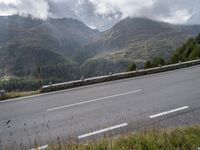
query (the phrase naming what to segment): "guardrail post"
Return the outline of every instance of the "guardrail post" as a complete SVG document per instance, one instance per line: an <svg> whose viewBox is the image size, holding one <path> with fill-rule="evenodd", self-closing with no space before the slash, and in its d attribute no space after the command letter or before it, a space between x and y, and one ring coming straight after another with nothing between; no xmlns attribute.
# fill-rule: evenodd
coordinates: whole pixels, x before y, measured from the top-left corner
<svg viewBox="0 0 200 150"><path fill-rule="evenodd" d="M81 81L84 81L85 79L83 74L81 77Z"/></svg>
<svg viewBox="0 0 200 150"><path fill-rule="evenodd" d="M0 141L0 150L4 149L3 148L1 140Z"/></svg>
<svg viewBox="0 0 200 150"><path fill-rule="evenodd" d="M110 78L112 76L112 72L110 72L109 74Z"/></svg>
<svg viewBox="0 0 200 150"><path fill-rule="evenodd" d="M39 87L42 88L42 84L41 73L41 68L42 67L38 66L38 75Z"/></svg>
<svg viewBox="0 0 200 150"><path fill-rule="evenodd" d="M49 85L52 86L52 82L49 82Z"/></svg>
<svg viewBox="0 0 200 150"><path fill-rule="evenodd" d="M0 93L0 97L1 97L5 96L6 92L5 90L1 90Z"/></svg>

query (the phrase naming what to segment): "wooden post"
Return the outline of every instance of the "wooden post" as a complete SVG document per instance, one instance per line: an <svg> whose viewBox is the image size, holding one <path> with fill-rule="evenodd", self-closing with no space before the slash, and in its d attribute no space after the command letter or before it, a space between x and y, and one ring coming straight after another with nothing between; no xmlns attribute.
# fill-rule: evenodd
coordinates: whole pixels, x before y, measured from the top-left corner
<svg viewBox="0 0 200 150"><path fill-rule="evenodd" d="M40 89L42 86L41 73L41 69L39 65L38 66L38 77L39 85Z"/></svg>

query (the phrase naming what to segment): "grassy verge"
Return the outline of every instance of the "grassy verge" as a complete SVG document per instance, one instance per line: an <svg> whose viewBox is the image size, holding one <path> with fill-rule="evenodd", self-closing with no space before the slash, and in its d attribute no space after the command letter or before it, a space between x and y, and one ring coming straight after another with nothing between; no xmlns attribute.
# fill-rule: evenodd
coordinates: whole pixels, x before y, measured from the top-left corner
<svg viewBox="0 0 200 150"><path fill-rule="evenodd" d="M5 96L1 97L0 96L0 101L10 99L22 97L29 96L33 95L38 94L41 92L39 91L31 91L27 92L10 92L5 94Z"/></svg>
<svg viewBox="0 0 200 150"><path fill-rule="evenodd" d="M137 133L131 133L128 135L123 135L112 138L103 138L99 140L95 141L89 141L81 143L62 144L58 142L60 144L54 144L49 147L48 150L197 150L200 146L200 126L197 126L193 127L188 127L172 129L149 130L141 131Z"/></svg>

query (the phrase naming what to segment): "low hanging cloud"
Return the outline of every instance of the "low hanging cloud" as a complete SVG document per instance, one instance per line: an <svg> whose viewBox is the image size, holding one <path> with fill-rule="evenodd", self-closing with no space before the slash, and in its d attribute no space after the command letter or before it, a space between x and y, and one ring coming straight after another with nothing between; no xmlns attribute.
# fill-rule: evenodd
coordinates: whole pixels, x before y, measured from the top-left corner
<svg viewBox="0 0 200 150"><path fill-rule="evenodd" d="M96 11L94 11L98 14L107 16L106 15L114 12L115 14L116 10L121 12L122 14L122 18L128 17L148 17L148 18L157 20L166 21L172 23L182 23L184 22L196 12L200 10L200 0L192 0L192 2L187 0L164 0L166 1L160 0L90 0L90 2L94 4Z"/></svg>
<svg viewBox="0 0 200 150"><path fill-rule="evenodd" d="M33 18L43 19L43 20L47 19L47 18L49 14L49 5L47 0L0 0L0 15L3 16L17 15L24 16L31 16Z"/></svg>
<svg viewBox="0 0 200 150"><path fill-rule="evenodd" d="M89 19L89 23L93 23L98 28L103 29L108 28L121 19L128 17L144 17L160 21L164 21L166 22L178 24L182 24L186 22L189 18L198 12L199 12L200 8L200 0L192 0L192 2L187 0L132 0L78 0L76 9L77 15L84 19L86 23Z"/></svg>
<svg viewBox="0 0 200 150"><path fill-rule="evenodd" d="M139 12L139 15L145 16L152 19L164 21L171 23L181 24L186 22L191 16L200 10L200 1L198 0L193 0L192 2L187 0L165 0L167 1L159 0L154 0L153 4L151 7L141 8Z"/></svg>
<svg viewBox="0 0 200 150"><path fill-rule="evenodd" d="M100 30L104 30L110 28L114 24L120 20L122 16L122 14L119 10L114 8L115 7L108 7L111 9L108 9L105 7L98 5L100 6L98 6L94 3L89 0L78 0L75 6L75 14L79 20L81 20L87 24L89 26L93 28L96 28ZM99 9L103 10L99 12L98 8L97 7L103 7ZM105 11L106 11L106 13L102 12ZM108 10L105 10L106 9Z"/></svg>
<svg viewBox="0 0 200 150"><path fill-rule="evenodd" d="M62 18L64 17L77 19L82 21L89 26L100 30L104 30L109 28L122 19L126 17L145 17L156 20L179 24L185 23L189 18L195 14L200 11L200 0L191 0L193 1L185 0L0 0L0 15L10 15L17 14L23 16L30 16L33 18L46 19L49 17L58 18Z"/></svg>

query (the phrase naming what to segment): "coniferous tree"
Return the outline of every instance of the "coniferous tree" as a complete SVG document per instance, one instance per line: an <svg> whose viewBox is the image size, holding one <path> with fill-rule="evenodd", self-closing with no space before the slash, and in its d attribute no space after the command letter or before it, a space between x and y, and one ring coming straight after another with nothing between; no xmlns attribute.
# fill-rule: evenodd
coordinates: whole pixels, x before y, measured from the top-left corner
<svg viewBox="0 0 200 150"><path fill-rule="evenodd" d="M148 69L152 67L151 61L146 61L145 66L144 64L144 69Z"/></svg>
<svg viewBox="0 0 200 150"><path fill-rule="evenodd" d="M135 71L137 68L136 64L134 62L132 63L128 66L127 71Z"/></svg>

